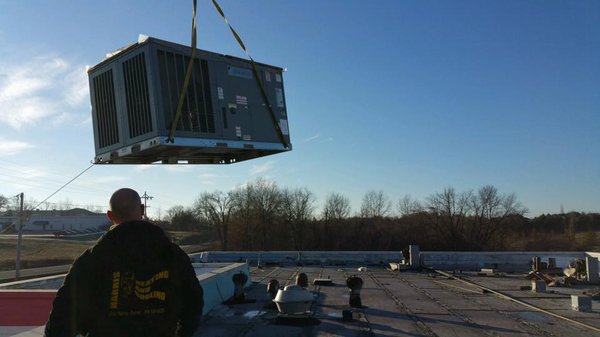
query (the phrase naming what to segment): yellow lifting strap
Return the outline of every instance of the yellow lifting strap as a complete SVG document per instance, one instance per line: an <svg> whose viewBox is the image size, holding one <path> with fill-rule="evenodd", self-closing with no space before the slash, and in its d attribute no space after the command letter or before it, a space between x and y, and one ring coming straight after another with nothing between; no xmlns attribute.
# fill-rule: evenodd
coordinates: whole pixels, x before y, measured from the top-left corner
<svg viewBox="0 0 600 337"><path fill-rule="evenodd" d="M167 141L173 143L174 141L174 133L178 125L186 95L188 86L192 73L196 50L196 14L197 0L193 0L192 19L191 51L191 55L190 59L188 63L183 85L179 97L178 103Z"/></svg>
<svg viewBox="0 0 600 337"><path fill-rule="evenodd" d="M272 107L269 101L263 84L260 78L257 64L250 55L241 38L234 28L232 26L219 5L216 0L211 0L214 6L230 29L235 38L242 49L251 61L253 74L258 85L260 93L267 108L280 140L285 149L290 147L282 131ZM174 135L180 116L192 71L196 49L196 11L197 1L193 0L192 25L192 54L187 69L182 90L180 93L178 104L172 125L170 130L169 137L167 141L174 142Z"/></svg>
<svg viewBox="0 0 600 337"><path fill-rule="evenodd" d="M223 18L226 24L227 24L238 43L250 60L252 64L253 69L252 70L260 91L261 95L266 106L269 111L272 121L276 129L279 138L285 149L290 147L286 140L284 135L278 122L274 111L269 101L267 96L266 91L260 77L257 65L253 58L250 55L242 40L239 35L232 26L219 5L216 0L212 0L213 5L219 13Z"/></svg>

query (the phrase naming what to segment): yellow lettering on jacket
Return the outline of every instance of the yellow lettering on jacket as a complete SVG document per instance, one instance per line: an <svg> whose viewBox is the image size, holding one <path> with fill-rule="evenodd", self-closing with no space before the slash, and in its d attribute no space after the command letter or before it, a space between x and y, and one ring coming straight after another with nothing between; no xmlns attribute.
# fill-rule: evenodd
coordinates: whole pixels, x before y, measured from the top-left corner
<svg viewBox="0 0 600 337"><path fill-rule="evenodd" d="M146 287L150 286L155 282L162 279L168 279L169 277L169 272L167 269L156 274L149 279L145 281L137 281L136 279L136 286L141 287Z"/></svg>
<svg viewBox="0 0 600 337"><path fill-rule="evenodd" d="M120 282L120 272L113 272L112 279L112 288L110 302L110 309L117 309L118 307L118 301Z"/></svg>
<svg viewBox="0 0 600 337"><path fill-rule="evenodd" d="M169 272L167 269L156 274L149 279L144 281L140 281L136 280L135 285L135 294L138 299L143 300L157 299L165 302L166 297L166 293L161 291L152 291L152 286L156 281L165 279L169 279Z"/></svg>

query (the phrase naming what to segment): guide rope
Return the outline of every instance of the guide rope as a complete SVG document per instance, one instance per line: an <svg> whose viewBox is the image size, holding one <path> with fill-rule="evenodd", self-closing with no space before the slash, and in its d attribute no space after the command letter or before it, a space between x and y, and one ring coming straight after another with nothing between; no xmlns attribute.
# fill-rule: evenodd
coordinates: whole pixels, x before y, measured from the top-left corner
<svg viewBox="0 0 600 337"><path fill-rule="evenodd" d="M37 208L53 196L59 192L63 189L82 175L89 170L96 164L92 163L91 165L78 174L73 178L63 185L57 190L50 195L34 207L33 206L33 210L37 209Z"/></svg>

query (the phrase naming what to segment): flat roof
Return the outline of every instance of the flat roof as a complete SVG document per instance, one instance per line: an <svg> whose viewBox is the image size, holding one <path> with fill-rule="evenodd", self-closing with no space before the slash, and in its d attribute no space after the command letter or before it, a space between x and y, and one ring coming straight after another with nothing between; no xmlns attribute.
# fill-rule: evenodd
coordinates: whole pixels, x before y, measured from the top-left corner
<svg viewBox="0 0 600 337"><path fill-rule="evenodd" d="M523 273L505 273L485 274L470 272L444 275L429 269L406 271L393 271L383 266L359 265L288 265L270 265L263 268L250 268L252 285L245 289L246 304L218 304L204 318L194 337L215 336L305 337L338 336L343 337L366 336L574 336L582 337L598 336L600 332L600 302L592 299L592 312L575 311L571 307L571 295L589 295L600 291L599 286L581 284L570 287L548 287L546 292L533 292L525 287L532 285ZM35 316L31 308L5 303L10 315L2 315L4 320L0 319L0 336L40 336L49 307L41 302L48 296L53 297L53 292L27 291L8 293L11 300L16 302L27 296L40 301ZM280 317L266 290L267 283L274 278L282 286L293 284L298 273L306 273L310 284L308 288L315 295L310 318L303 319ZM346 279L350 274L361 277L364 283L361 293L362 308L350 308ZM314 286L311 282L316 278L332 278L333 285ZM342 320L344 310L352 310L352 321ZM208 287L204 290L210 293L212 288ZM358 271L364 266L366 270Z"/></svg>
<svg viewBox="0 0 600 337"><path fill-rule="evenodd" d="M523 274L506 274L499 276L479 276L475 273L466 273L459 275L463 279L502 293L523 302L574 321L573 323L503 298L461 281L449 278L430 271L392 271L386 268L367 266L367 272L358 272L358 266L273 266L252 270L252 280L256 283L246 291L246 298L257 300L253 303L218 306L207 316L194 336L263 336L459 336L598 336L600 329L600 302L593 301L592 312L572 311L570 295L597 290L597 286L579 286L571 288L549 288L547 293L534 293L530 290L520 290L521 286L532 285ZM278 280L281 286L293 283L296 275L301 272L306 273L311 284L314 278L332 277L334 286L308 286L316 295L312 319L288 319L279 317L276 309L268 306L271 302L266 290L266 284L272 279ZM360 296L364 308L350 308L346 279L348 275L358 275L365 282ZM347 322L342 320L342 310L353 310L353 321ZM577 324L579 322L593 328Z"/></svg>

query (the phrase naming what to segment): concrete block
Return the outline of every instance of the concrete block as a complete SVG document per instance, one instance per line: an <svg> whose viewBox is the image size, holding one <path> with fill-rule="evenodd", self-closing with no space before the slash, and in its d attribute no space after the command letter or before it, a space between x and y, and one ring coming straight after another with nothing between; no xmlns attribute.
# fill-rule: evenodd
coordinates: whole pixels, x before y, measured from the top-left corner
<svg viewBox="0 0 600 337"><path fill-rule="evenodd" d="M571 295L571 306L573 310L585 312L590 312L592 309L592 304L591 297L587 296Z"/></svg>
<svg viewBox="0 0 600 337"><path fill-rule="evenodd" d="M545 281L541 280L532 280L531 291L537 293L545 293L546 291L546 285Z"/></svg>
<svg viewBox="0 0 600 337"><path fill-rule="evenodd" d="M598 258L593 257L589 256L586 256L586 267L587 281L593 284L598 284L600 281L599 273Z"/></svg>

